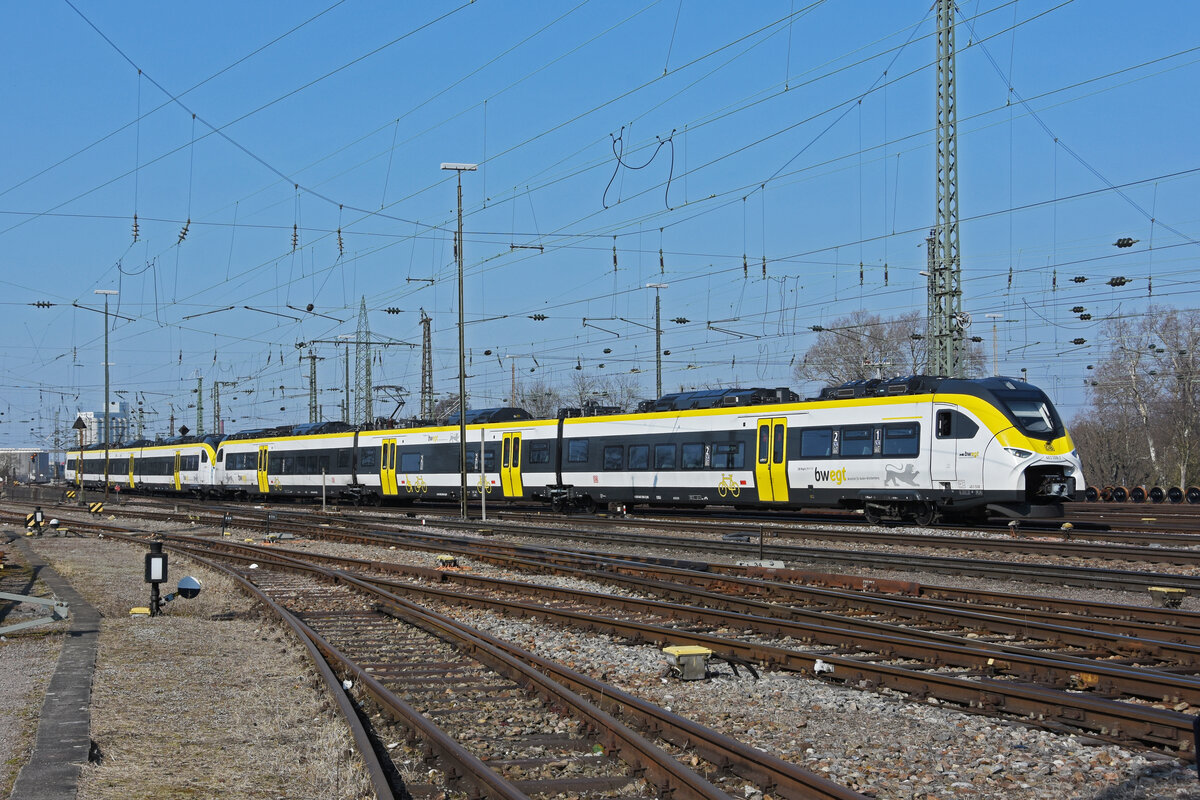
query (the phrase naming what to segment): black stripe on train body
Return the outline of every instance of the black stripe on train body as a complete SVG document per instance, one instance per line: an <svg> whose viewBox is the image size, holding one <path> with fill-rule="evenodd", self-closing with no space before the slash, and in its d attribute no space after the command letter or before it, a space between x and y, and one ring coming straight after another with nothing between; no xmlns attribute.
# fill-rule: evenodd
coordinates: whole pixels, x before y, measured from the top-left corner
<svg viewBox="0 0 1200 800"><path fill-rule="evenodd" d="M788 390L720 390L667 395L628 414L612 409L563 410L556 419L533 419L517 408L467 411L467 493L470 500L547 502L560 509L645 505L682 506L729 505L761 509L837 508L861 510L868 520L911 519L924 523L936 518L997 513L1015 517L1056 515L1084 482L1080 461L1054 407L1038 388L1013 378L961 380L914 376L886 381L862 381L824 390L817 398L802 400ZM461 493L458 419L444 425L361 431L339 422L244 432L225 438L216 451L209 490L237 497L325 497L356 502L457 502Z"/></svg>

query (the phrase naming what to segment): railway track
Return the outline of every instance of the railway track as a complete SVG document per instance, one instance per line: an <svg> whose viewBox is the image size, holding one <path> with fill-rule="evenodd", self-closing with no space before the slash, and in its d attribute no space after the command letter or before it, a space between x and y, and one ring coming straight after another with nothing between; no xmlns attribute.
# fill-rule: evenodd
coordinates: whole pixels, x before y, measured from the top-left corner
<svg viewBox="0 0 1200 800"><path fill-rule="evenodd" d="M291 614L339 673L352 676L386 712L438 754L441 774L485 796L511 798L565 793L578 797L643 797L727 798L744 795L747 786L788 798L862 798L859 794L628 695L617 688L579 674L426 609L343 571L335 571L264 549L216 541L198 547L195 539L168 537L177 549L211 559L214 544L240 565L234 571ZM657 734L660 744L646 740L600 705ZM681 762L698 757L715 784Z"/></svg>
<svg viewBox="0 0 1200 800"><path fill-rule="evenodd" d="M1099 737L1172 752L1191 750L1192 715L1147 705L1164 699L1188 711L1200 702L1200 682L1194 676L1074 655L1042 652L1000 643L964 643L964 639L931 632L897 631L894 627L826 615L805 621L793 609L704 592L683 583L667 585L658 579L617 579L598 571L574 570L580 575L651 594L672 594L694 603L702 593L708 606L642 600L612 593L589 593L456 573L448 575L429 569L287 551L286 557L323 562L340 572L375 573L389 576L368 579L391 592L407 594L425 606L435 601L452 606L465 604L508 615L517 614L657 644L697 644L729 658L774 666L819 678L874 688L889 687L920 697L934 697L986 713L1012 713L1050 728L1070 727ZM213 544L255 558L263 549L229 542ZM1113 640L1097 633L1090 640L1101 650ZM453 589L420 585L429 580L456 585ZM379 545L398 546L399 537L386 537ZM427 550L431 542L419 539L409 546ZM1075 631L1077 645L1089 637L1082 631ZM536 569L532 554L525 560Z"/></svg>
<svg viewBox="0 0 1200 800"><path fill-rule="evenodd" d="M730 533L729 528L698 523L681 527L704 531L709 535L679 536L641 532L637 521L588 518L581 523L578 518L538 517L526 522L508 520L470 521L448 518L436 520L439 527L470 532L481 530L532 539L560 539L617 546L703 552L738 559L767 559L845 568L889 569L1128 591L1143 591L1162 586L1200 593L1200 575L1181 572L1166 574L1149 570L1001 561L982 556L1000 548L1003 552L1091 560L1136 559L1129 564L1166 564L1193 569L1200 564L1200 550L1149 546L1133 548L1082 542L1015 541L990 537L955 537L914 534L865 534L880 543L943 549L952 541L982 557L921 555L901 552L800 546L780 542L781 537L768 538L762 526ZM278 509L255 509L232 504L214 512L176 504L171 511L124 507L122 515L153 521L189 522L214 528L222 528L226 515L232 525L251 530L283 529L286 524L298 530L319 532L332 526L370 526L374 520L384 529L407 530L419 524L412 517L389 514L316 516L309 512ZM804 532L835 542L846 542L844 531Z"/></svg>
<svg viewBox="0 0 1200 800"><path fill-rule="evenodd" d="M678 601L646 601L634 611L622 597L621 608L643 621L609 621L615 634L660 643L696 643L728 655L821 677L831 664L838 680L935 697L990 713L1018 714L1051 726L1070 726L1103 737L1171 751L1189 748L1190 715L1146 705L1161 702L1191 712L1200 702L1197 683L1197 615L1182 611L1074 604L1070 609L1052 608L1053 600L992 593L986 601L965 591L900 584L904 597L885 596L878 582L860 581L859 591L795 585L806 574L657 558L640 561L636 557L513 545L442 535L419 530L368 534L278 519L273 523L306 534L370 545L453 552L533 570L553 569L621 585L621 590ZM539 605L521 601L546 590L522 583L498 598L459 597L453 602L482 604L492 609L544 618L551 604L566 603L556 616L562 624L597 626L596 608L614 604L613 594L599 593L587 599L546 596ZM391 580L401 567L339 563L335 568L385 573L383 587L390 592L413 591ZM733 640L704 631L731 629L751 630L752 641ZM1087 691L1078 701L1062 702L1066 689ZM430 569L406 573L405 580L430 579ZM753 638L804 643L802 647L773 645ZM226 540L219 543L225 550L241 547ZM452 581L470 583L474 578L455 576ZM1153 621L1129 619L1146 613ZM1057 693L1039 698L1037 691Z"/></svg>

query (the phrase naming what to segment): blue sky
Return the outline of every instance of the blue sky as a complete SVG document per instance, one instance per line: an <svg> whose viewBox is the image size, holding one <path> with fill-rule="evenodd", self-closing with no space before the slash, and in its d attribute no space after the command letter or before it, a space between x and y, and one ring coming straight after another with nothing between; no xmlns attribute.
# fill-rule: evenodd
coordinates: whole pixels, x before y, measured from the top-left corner
<svg viewBox="0 0 1200 800"><path fill-rule="evenodd" d="M475 407L506 404L515 360L519 380L564 387L581 374L599 381L632 375L648 398L654 391L654 291L646 283L663 283L663 390L723 385L794 386L793 364L816 339L811 329L863 308L889 316L925 307L925 237L934 220L935 16L925 2L526 2L478 2L96 3L7 4L3 28L4 159L0 164L0 335L0 442L36 446L104 399L102 290L118 290L110 335L112 388L145 409L148 434L166 432L170 415L194 428L197 376L204 379L206 430L212 430L210 386L220 380L227 430L307 420L308 348L317 355L323 417L338 418L344 374L337 337L354 338L363 297L374 336L419 344L421 308L432 317L434 390L455 391L457 364L454 174L439 170L441 162L476 162L481 170L463 175L469 392ZM1200 217L1199 13L1192 2L1127 3L980 0L960 3L957 29L958 151L964 305L990 352L990 314L997 314L999 369L1046 387L1069 419L1084 408L1086 369L1104 356L1103 320L1160 304L1194 309ZM399 344L375 350L374 381L409 388L408 411L418 407L420 350ZM1126 251L1112 246L1122 235L1140 240Z"/></svg>

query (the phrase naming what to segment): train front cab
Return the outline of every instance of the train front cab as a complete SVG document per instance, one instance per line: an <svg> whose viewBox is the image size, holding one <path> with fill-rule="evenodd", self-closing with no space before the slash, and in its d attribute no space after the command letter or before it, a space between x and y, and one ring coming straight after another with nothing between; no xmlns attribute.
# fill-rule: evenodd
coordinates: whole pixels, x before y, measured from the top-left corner
<svg viewBox="0 0 1200 800"><path fill-rule="evenodd" d="M974 381L970 393L941 394L937 396L936 411L955 409L954 423L978 421L984 430L970 441L963 442L966 437L939 439L936 435L932 448L935 455L930 469L936 486L946 486L949 480L966 492L978 494L982 504L989 512L1013 518L1047 518L1061 516L1063 502L1074 499L1076 487L1083 484L1082 467L1072 441L1051 401L1039 388L1017 379L997 377ZM951 449L948 444L969 445Z"/></svg>

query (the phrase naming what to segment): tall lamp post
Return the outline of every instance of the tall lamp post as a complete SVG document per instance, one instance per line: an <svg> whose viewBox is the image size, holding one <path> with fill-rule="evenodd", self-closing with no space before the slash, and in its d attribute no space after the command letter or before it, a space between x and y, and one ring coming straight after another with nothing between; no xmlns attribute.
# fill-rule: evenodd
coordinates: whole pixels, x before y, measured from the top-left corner
<svg viewBox="0 0 1200 800"><path fill-rule="evenodd" d="M109 315L108 306L109 296L118 295L118 290L94 290L94 294L104 295L104 363L105 385L104 418L105 461L104 468L104 498L107 503L109 491L110 406L109 333Z"/></svg>
<svg viewBox="0 0 1200 800"><path fill-rule="evenodd" d="M660 283L648 283L645 288L653 288L655 292L655 307L656 357L656 398L662 398L662 370L661 361L662 353L661 336L662 332L661 319L660 290L668 288L670 284Z"/></svg>
<svg viewBox="0 0 1200 800"><path fill-rule="evenodd" d="M461 176L463 171L477 171L477 165L466 163L441 163L441 169L457 171L457 231L456 246L458 281L458 339L459 361L459 405L460 427L460 512L463 519L467 519L466 427L465 368L464 306L464 268L462 212L462 191ZM481 471L483 463L483 454L481 450L480 457Z"/></svg>

